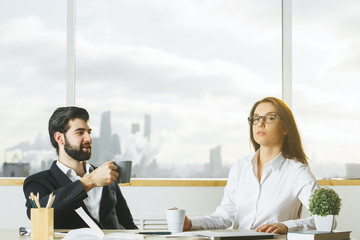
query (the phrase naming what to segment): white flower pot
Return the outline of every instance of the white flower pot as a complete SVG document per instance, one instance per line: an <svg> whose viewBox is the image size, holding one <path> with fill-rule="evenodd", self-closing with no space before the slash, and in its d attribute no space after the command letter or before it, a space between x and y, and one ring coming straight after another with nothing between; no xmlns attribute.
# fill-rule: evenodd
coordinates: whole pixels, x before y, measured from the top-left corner
<svg viewBox="0 0 360 240"><path fill-rule="evenodd" d="M314 217L317 230L320 231L332 231L335 227L335 215L328 215L323 217L318 215L315 215Z"/></svg>

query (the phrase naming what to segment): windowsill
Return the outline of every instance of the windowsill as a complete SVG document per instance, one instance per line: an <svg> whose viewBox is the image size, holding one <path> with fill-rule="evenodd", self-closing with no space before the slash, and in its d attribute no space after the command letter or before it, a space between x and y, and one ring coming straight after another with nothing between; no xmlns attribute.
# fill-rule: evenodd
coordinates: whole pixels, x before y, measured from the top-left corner
<svg viewBox="0 0 360 240"><path fill-rule="evenodd" d="M227 181L226 179L220 178L213 178L215 179L207 178L202 179L200 178L190 178L192 179L186 178L183 179L179 178L133 178L130 183L124 184L120 184L120 186L210 186L225 186ZM360 179L318 179L319 184L322 186L347 186L360 185ZM0 186L22 186L25 178L0 178Z"/></svg>

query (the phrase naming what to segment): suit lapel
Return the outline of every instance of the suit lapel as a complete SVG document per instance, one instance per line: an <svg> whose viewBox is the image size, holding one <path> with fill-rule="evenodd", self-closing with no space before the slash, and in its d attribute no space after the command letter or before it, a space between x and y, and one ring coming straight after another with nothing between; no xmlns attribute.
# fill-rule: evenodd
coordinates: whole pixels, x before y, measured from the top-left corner
<svg viewBox="0 0 360 240"><path fill-rule="evenodd" d="M72 182L66 174L65 175L57 165L55 160L50 168L50 171L54 178L56 182L56 183L59 187L60 188L72 183ZM102 228L102 226L97 220L93 218L85 205L83 201L82 200L81 206L84 210L99 227ZM101 211L101 206L100 209ZM101 217L100 220L101 222Z"/></svg>
<svg viewBox="0 0 360 240"><path fill-rule="evenodd" d="M65 175L57 165L55 160L50 169L50 171L56 181L56 182L59 187L63 187L71 183L72 182L66 174Z"/></svg>

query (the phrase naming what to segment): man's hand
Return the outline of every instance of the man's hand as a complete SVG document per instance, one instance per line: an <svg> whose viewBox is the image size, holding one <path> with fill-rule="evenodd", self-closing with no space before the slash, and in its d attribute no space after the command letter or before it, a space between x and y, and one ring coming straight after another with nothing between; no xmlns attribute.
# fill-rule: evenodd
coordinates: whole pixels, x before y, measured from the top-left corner
<svg viewBox="0 0 360 240"><path fill-rule="evenodd" d="M113 161L109 161L111 162L106 162L89 174L80 179L80 181L87 193L90 190L95 187L99 187L108 185L112 183L117 179L118 175L117 171L116 173L117 166L113 164L115 162Z"/></svg>
<svg viewBox="0 0 360 240"><path fill-rule="evenodd" d="M270 224L265 224L256 229L257 232L264 232L271 233L282 234L286 234L288 231L288 229L286 225L282 223L274 223Z"/></svg>
<svg viewBox="0 0 360 240"><path fill-rule="evenodd" d="M191 230L192 224L190 219L186 216L185 217L183 229L183 231L187 231Z"/></svg>

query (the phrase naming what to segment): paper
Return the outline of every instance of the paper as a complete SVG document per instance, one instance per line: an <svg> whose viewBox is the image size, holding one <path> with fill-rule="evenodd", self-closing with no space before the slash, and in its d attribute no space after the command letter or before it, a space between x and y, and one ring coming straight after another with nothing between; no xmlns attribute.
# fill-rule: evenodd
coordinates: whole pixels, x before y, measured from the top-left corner
<svg viewBox="0 0 360 240"><path fill-rule="evenodd" d="M107 233L103 238L98 238L98 237L93 229L89 228L80 228L78 229L74 229L69 231L65 237L64 236L63 240L120 240L118 239L125 240L144 240L144 236L139 234L134 233L118 232Z"/></svg>
<svg viewBox="0 0 360 240"><path fill-rule="evenodd" d="M77 213L86 223L93 231L99 239L103 239L105 235L95 222L89 217L82 207L80 207L74 211L78 212Z"/></svg>
<svg viewBox="0 0 360 240"><path fill-rule="evenodd" d="M230 239L238 238L242 238L246 237L253 238L251 237L257 238L261 236L265 238L274 238L272 237L279 235L277 234L267 233L261 232L257 232L253 230L214 230L212 231L193 231L178 233L170 235L167 236L170 237L182 237L191 236L202 237L210 239L221 239L232 238Z"/></svg>

